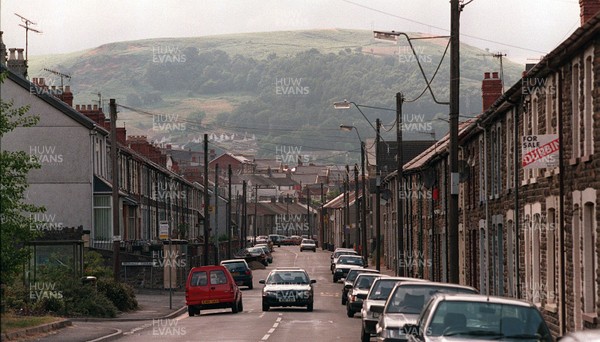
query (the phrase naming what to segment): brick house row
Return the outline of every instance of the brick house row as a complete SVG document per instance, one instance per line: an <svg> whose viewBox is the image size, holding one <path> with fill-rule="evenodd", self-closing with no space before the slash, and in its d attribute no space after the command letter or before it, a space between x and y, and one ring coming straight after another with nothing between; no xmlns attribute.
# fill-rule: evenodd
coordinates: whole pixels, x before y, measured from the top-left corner
<svg viewBox="0 0 600 342"><path fill-rule="evenodd" d="M568 331L598 327L600 277L598 271L600 255L600 6L597 1L581 1L582 25L566 40L523 74L522 80L502 94L502 82L496 73L486 73L482 82L483 112L476 118L462 123L459 129L459 266L460 282L477 288L484 294L521 298L538 305L556 336ZM404 223L402 231L404 246L398 246L396 223L396 194L382 210L382 223L387 239L385 262L391 268L401 267L410 275L438 281L447 281L448 270L454 263L447 258L449 179L448 155L449 143L447 136L420 155L404 165L403 193ZM547 163L541 168L524 167L529 161L521 150L525 141L543 135L554 135L559 139L548 145L548 150L558 149L558 158L552 155L539 158ZM397 173L392 173L383 182L390 191L397 189Z"/></svg>

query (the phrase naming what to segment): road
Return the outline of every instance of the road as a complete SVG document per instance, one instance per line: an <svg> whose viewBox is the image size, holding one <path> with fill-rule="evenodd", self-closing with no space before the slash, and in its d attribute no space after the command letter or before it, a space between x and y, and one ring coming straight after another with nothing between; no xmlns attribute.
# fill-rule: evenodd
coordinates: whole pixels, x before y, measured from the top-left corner
<svg viewBox="0 0 600 342"><path fill-rule="evenodd" d="M360 320L358 315L353 319L347 317L344 308L340 303L341 283L333 284L329 267L330 253L319 249L315 252L300 252L297 246L275 247L274 261L267 269L253 271L255 286L253 290L243 289L244 312L233 315L230 310L204 310L199 317L189 317L185 314L172 320L167 320L148 322L154 325L123 337L119 341L142 341L146 342L150 340L189 341L290 341L298 340L309 341L356 341L360 339ZM273 308L267 312L261 310L261 295L262 285L257 284L259 279L265 279L268 272L279 266L296 266L306 269L312 280L316 278L314 312L307 312L305 308Z"/></svg>
<svg viewBox="0 0 600 342"><path fill-rule="evenodd" d="M340 304L341 283L333 284L329 268L330 252L317 249L317 252L300 252L298 246L284 246L275 248L273 264L263 270L253 271L255 288L251 290L242 287L244 311L238 314L232 314L230 310L203 310L200 316L188 317L187 313L171 320L156 320L144 322L136 322L136 326L124 331L124 335L118 341L144 342L164 340L173 341L251 341L255 342L274 341L360 341L360 322L359 313L353 318L347 318L344 306ZM312 279L316 279L314 308L314 312L307 312L305 308L273 308L266 312L261 310L261 295L262 285L257 284L259 279L265 279L271 268L297 266L305 269Z"/></svg>

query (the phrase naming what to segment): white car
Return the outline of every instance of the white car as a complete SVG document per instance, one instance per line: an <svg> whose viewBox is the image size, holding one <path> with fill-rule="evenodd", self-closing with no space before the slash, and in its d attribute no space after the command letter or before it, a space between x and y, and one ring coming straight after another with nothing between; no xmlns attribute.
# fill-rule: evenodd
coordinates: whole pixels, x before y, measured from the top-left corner
<svg viewBox="0 0 600 342"><path fill-rule="evenodd" d="M316 244L314 240L310 239L303 239L301 242L300 247L300 251L302 252L305 250L311 250L314 252L316 252Z"/></svg>

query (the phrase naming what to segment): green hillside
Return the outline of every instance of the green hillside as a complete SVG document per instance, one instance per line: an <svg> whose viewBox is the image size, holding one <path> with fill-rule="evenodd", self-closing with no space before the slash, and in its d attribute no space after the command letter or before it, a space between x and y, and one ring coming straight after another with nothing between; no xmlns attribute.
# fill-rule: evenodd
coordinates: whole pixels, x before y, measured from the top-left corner
<svg viewBox="0 0 600 342"><path fill-rule="evenodd" d="M340 161L345 155L335 151L357 150L356 135L339 131L339 124L354 124L364 138L373 137L374 132L356 108L344 111L333 110L332 102L347 99L363 105L387 108L395 108L395 92L403 92L408 100L416 99L425 89L425 83L414 56L405 41L396 45L372 39L372 31L340 30L325 30L241 34L191 38L164 38L106 44L93 49L67 54L31 58L30 77L49 77L53 84L60 84L60 78L42 69L47 68L71 75L70 83L75 95L75 104L92 104L100 92L103 99L116 98L118 103L135 109L120 108L119 120L125 122L129 134L144 134L158 140L194 148L202 133L210 133L251 137L255 136L256 140L242 144L215 141L214 146L254 152L261 156L272 157L280 145L294 145L311 152L315 159ZM484 72L499 71L499 63L486 52L466 45L461 45L461 113L464 119L481 112L481 80ZM447 131L447 106L435 104L426 91L417 101L405 104L404 111L407 120L415 124L404 133L407 139L431 139L424 131L435 130L438 139ZM447 39L412 41L425 73L430 78L436 71L447 44ZM448 101L449 54L447 53L431 85L438 101ZM392 126L396 112L362 107L363 111L373 123L377 117L382 118L384 139L394 139ZM505 83L510 86L519 78L522 67L504 60Z"/></svg>

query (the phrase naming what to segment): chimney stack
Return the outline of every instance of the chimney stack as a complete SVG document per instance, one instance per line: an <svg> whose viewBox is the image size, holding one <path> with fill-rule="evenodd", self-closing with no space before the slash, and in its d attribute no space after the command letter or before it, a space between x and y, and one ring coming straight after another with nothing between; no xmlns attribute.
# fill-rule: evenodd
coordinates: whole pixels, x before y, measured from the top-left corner
<svg viewBox="0 0 600 342"><path fill-rule="evenodd" d="M3 37L3 31L0 31L0 66L6 66L6 59L7 55L6 48L5 43L4 45L3 40L2 35Z"/></svg>
<svg viewBox="0 0 600 342"><path fill-rule="evenodd" d="M10 51L9 58L7 61L7 68L14 73L23 78L27 79L27 67L26 62L23 57L23 49L9 48L9 53Z"/></svg>
<svg viewBox="0 0 600 342"><path fill-rule="evenodd" d="M581 24L582 26L590 19L600 12L600 1L596 0L581 0L579 1L580 5L580 14Z"/></svg>
<svg viewBox="0 0 600 342"><path fill-rule="evenodd" d="M497 72L489 73L491 72L484 72L484 78L482 82L482 99L483 109L484 113L502 94L502 81L499 77Z"/></svg>

